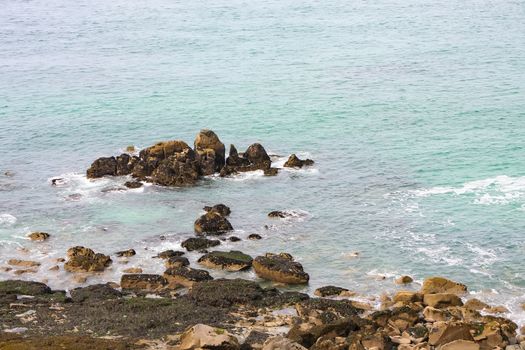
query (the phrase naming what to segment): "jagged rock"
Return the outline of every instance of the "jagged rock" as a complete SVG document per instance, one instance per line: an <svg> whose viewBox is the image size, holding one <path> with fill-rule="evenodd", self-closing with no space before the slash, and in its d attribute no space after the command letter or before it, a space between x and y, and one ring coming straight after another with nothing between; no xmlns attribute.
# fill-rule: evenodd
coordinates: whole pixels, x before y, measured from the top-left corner
<svg viewBox="0 0 525 350"><path fill-rule="evenodd" d="M259 277L283 283L294 284L301 284L308 283L309 279L309 275L305 273L301 264L294 261L292 256L286 253L276 254L269 253L264 256L257 257L253 262L253 266L256 273Z"/></svg>
<svg viewBox="0 0 525 350"><path fill-rule="evenodd" d="M156 292L164 290L168 286L168 281L162 276L154 274L124 274L121 278L120 284L123 290L141 291L152 292Z"/></svg>
<svg viewBox="0 0 525 350"><path fill-rule="evenodd" d="M301 168L304 166L309 166L314 164L314 161L310 159L302 160L298 158L295 154L292 154L286 162L285 161L284 167L292 167Z"/></svg>
<svg viewBox="0 0 525 350"><path fill-rule="evenodd" d="M452 316L450 312L449 311L437 309L433 307L428 306L423 310L423 314L425 321L430 322L435 322L446 321L452 318Z"/></svg>
<svg viewBox="0 0 525 350"><path fill-rule="evenodd" d="M308 349L299 344L295 342L293 342L289 339L281 336L276 336L266 340L263 345L262 350L306 350Z"/></svg>
<svg viewBox="0 0 525 350"><path fill-rule="evenodd" d="M10 265L14 266L23 267L37 267L41 265L41 263L39 262L26 260L14 259L9 259L7 263Z"/></svg>
<svg viewBox="0 0 525 350"><path fill-rule="evenodd" d="M274 176L278 175L279 169L274 167L269 167L271 168L264 169L264 175L267 176Z"/></svg>
<svg viewBox="0 0 525 350"><path fill-rule="evenodd" d="M263 239L261 238L263 237L258 234L250 234L248 237L248 239L253 240L258 240Z"/></svg>
<svg viewBox="0 0 525 350"><path fill-rule="evenodd" d="M231 271L238 271L245 270L250 268L253 260L251 256L245 254L239 251L222 252L220 251L213 251L202 256L198 261L201 265L210 268L221 269Z"/></svg>
<svg viewBox="0 0 525 350"><path fill-rule="evenodd" d="M395 294L392 300L396 303L400 302L404 303L408 303L419 302L423 301L423 296L421 293L408 291L400 291Z"/></svg>
<svg viewBox="0 0 525 350"><path fill-rule="evenodd" d="M183 256L185 253L181 251L167 250L159 253L156 257L159 258L164 259L168 259L172 257L176 257Z"/></svg>
<svg viewBox="0 0 525 350"><path fill-rule="evenodd" d="M91 166L87 171L87 178L97 178L102 177L107 175L111 176L115 176L117 172L117 162L115 157L101 157L94 161Z"/></svg>
<svg viewBox="0 0 525 350"><path fill-rule="evenodd" d="M225 217L229 216L231 213L231 211L229 207L223 204L217 204L211 207L209 206L205 206L203 209L207 212L211 212L212 211L217 213Z"/></svg>
<svg viewBox="0 0 525 350"><path fill-rule="evenodd" d="M103 271L106 267L110 265L112 261L109 256L103 255L105 254L96 253L91 249L79 246L78 246L68 249L67 254L69 259L64 265L64 269L69 272L88 272Z"/></svg>
<svg viewBox="0 0 525 350"><path fill-rule="evenodd" d="M185 257L181 256L177 256L175 257L171 257L166 260L165 263L166 268L174 268L186 266L189 266L189 260Z"/></svg>
<svg viewBox="0 0 525 350"><path fill-rule="evenodd" d="M203 324L197 324L184 332L181 337L179 348L181 350L195 350L206 349L229 350L237 350L241 348L236 337L232 335L225 330L220 328L211 327Z"/></svg>
<svg viewBox="0 0 525 350"><path fill-rule="evenodd" d="M423 303L428 306L436 308L442 308L450 306L462 306L463 304L461 300L458 296L454 294L442 293L438 293L434 294L425 294L423 298Z"/></svg>
<svg viewBox="0 0 525 350"><path fill-rule="evenodd" d="M243 158L247 159L252 164L259 169L263 170L270 168L271 164L271 160L266 151L262 145L258 143L253 143L255 144L250 145L244 153Z"/></svg>
<svg viewBox="0 0 525 350"><path fill-rule="evenodd" d="M213 161L212 165L215 165L211 170L211 174L220 170L225 164L225 148L224 144L220 141L219 137L212 131L207 129L204 129L199 132L194 142L194 148L198 159L200 163L203 159L199 159L203 154L207 154L208 156L213 152Z"/></svg>
<svg viewBox="0 0 525 350"><path fill-rule="evenodd" d="M191 237L181 243L182 247L189 251L200 251L198 250L206 249L212 247L217 246L220 244L220 240L211 240L206 238L198 237Z"/></svg>
<svg viewBox="0 0 525 350"><path fill-rule="evenodd" d="M86 300L93 301L103 301L111 299L116 299L121 297L122 293L107 284L97 284L84 287L76 288L70 291L71 299L75 302L82 302Z"/></svg>
<svg viewBox="0 0 525 350"><path fill-rule="evenodd" d="M199 173L195 164L189 160L185 161L180 160L178 156L174 155L166 159L162 160L152 173L151 176L151 180L156 184L167 186L180 186L193 185L199 180Z"/></svg>
<svg viewBox="0 0 525 350"><path fill-rule="evenodd" d="M467 293L467 287L463 284L459 283L440 277L433 277L431 278L425 279L423 285L421 289L421 293L425 294L429 294L446 293L460 295Z"/></svg>
<svg viewBox="0 0 525 350"><path fill-rule="evenodd" d="M126 188L134 189L139 188L143 186L142 182L138 181L128 181L124 183L124 186L128 187Z"/></svg>
<svg viewBox="0 0 525 350"><path fill-rule="evenodd" d="M397 279L396 279L395 283L398 284L409 284L413 282L413 281L412 277L408 276L402 276Z"/></svg>
<svg viewBox="0 0 525 350"><path fill-rule="evenodd" d="M120 154L122 155L116 157L116 170L115 175L120 176L128 175L132 173L134 167L138 160L138 158L136 157L132 157L128 154Z"/></svg>
<svg viewBox="0 0 525 350"><path fill-rule="evenodd" d="M459 322L449 322L451 323L435 322L429 332L429 344L433 346L437 346L446 344L456 340L461 340L472 341L474 340L470 332L470 328L467 324Z"/></svg>
<svg viewBox="0 0 525 350"><path fill-rule="evenodd" d="M134 249L127 249L129 250L120 251L115 253L116 256L121 257L130 257L136 255L136 253Z"/></svg>
<svg viewBox="0 0 525 350"><path fill-rule="evenodd" d="M348 292L348 289L343 288L334 286L325 286L320 288L319 288L314 291L314 295L321 297L335 296L339 296L340 295L344 292Z"/></svg>
<svg viewBox="0 0 525 350"><path fill-rule="evenodd" d="M181 285L187 287L192 287L194 283L198 282L211 280L213 279L210 275L206 270L202 270L185 267L178 267L176 268L170 268L165 271L163 275L170 284L171 285Z"/></svg>
<svg viewBox="0 0 525 350"><path fill-rule="evenodd" d="M200 217L195 221L194 225L194 229L197 234L202 234L219 235L234 229L228 220L220 214L214 211L210 211Z"/></svg>
<svg viewBox="0 0 525 350"><path fill-rule="evenodd" d="M42 241L46 240L50 237L49 233L43 232L33 232L28 235L28 237L33 241Z"/></svg>

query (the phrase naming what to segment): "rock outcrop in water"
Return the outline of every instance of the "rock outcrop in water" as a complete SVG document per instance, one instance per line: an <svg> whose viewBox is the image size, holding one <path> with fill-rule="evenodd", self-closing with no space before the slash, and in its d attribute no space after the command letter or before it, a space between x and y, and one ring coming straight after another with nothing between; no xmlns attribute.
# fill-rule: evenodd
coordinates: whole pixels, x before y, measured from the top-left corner
<svg viewBox="0 0 525 350"><path fill-rule="evenodd" d="M137 188L141 186L140 181L147 181L163 186L182 186L195 185L201 176L216 174L227 176L241 172L263 170L265 175L272 176L277 174L279 169L271 167L271 159L262 145L258 143L251 144L244 153L239 153L234 145L230 145L229 156L225 155L225 145L213 131L205 129L200 131L195 140L193 150L185 141L177 140L160 142L139 152L138 156L125 153L115 157L102 157L94 161L87 171L87 178L99 178L105 176L116 176L131 175L139 181L126 181L126 186L130 188Z"/></svg>

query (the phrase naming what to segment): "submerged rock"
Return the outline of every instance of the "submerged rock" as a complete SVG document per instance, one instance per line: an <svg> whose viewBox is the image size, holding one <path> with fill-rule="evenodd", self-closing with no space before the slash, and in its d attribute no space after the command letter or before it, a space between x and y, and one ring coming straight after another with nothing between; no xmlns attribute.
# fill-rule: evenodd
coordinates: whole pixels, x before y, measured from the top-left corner
<svg viewBox="0 0 525 350"><path fill-rule="evenodd" d="M213 251L202 256L198 261L200 264L209 268L221 269L231 271L236 271L245 270L250 268L253 260L252 257L239 251L222 252L220 251Z"/></svg>
<svg viewBox="0 0 525 350"><path fill-rule="evenodd" d="M292 284L304 284L309 282L309 275L305 273L301 264L295 261L291 255L285 253L275 254L268 253L264 256L256 257L253 262L253 267L257 275L262 278L278 282Z"/></svg>
<svg viewBox="0 0 525 350"><path fill-rule="evenodd" d="M194 229L197 234L219 235L229 231L233 230L233 228L229 221L222 215L214 211L210 211L197 219L194 224Z"/></svg>
<svg viewBox="0 0 525 350"><path fill-rule="evenodd" d="M194 269L189 267L178 267L174 268L170 268L165 271L163 276L169 282L170 286L177 285L181 285L185 287L192 287L194 283L198 282L211 280L213 279L207 271L205 270Z"/></svg>
<svg viewBox="0 0 525 350"><path fill-rule="evenodd" d="M344 288L333 286L326 286L318 288L314 291L314 295L321 297L334 296L338 296L344 293L345 292L349 292L349 290Z"/></svg>
<svg viewBox="0 0 525 350"><path fill-rule="evenodd" d="M80 246L77 246L69 249L68 248L67 255L69 259L64 265L64 269L69 272L95 272L102 271L112 263L112 261L109 256L103 255L105 254L96 253L91 249Z"/></svg>
<svg viewBox="0 0 525 350"><path fill-rule="evenodd" d="M186 253L182 251L167 250L161 252L156 256L155 257L163 259L168 259L172 257L177 257L182 256Z"/></svg>
<svg viewBox="0 0 525 350"><path fill-rule="evenodd" d="M39 262L27 260L13 259L9 259L7 263L10 265L14 266L23 267L38 267L42 264Z"/></svg>
<svg viewBox="0 0 525 350"><path fill-rule="evenodd" d="M134 249L129 249L127 250L121 251L114 253L119 257L130 257L136 255L136 253Z"/></svg>
<svg viewBox="0 0 525 350"><path fill-rule="evenodd" d="M124 186L128 187L126 188L134 189L139 188L143 186L142 182L138 181L128 181L124 183Z"/></svg>
<svg viewBox="0 0 525 350"><path fill-rule="evenodd" d="M248 237L248 239L253 240L258 240L262 239L262 236L258 234L250 234Z"/></svg>
<svg viewBox="0 0 525 350"><path fill-rule="evenodd" d="M33 232L28 235L28 237L33 241L42 241L47 240L50 236L50 234L45 232Z"/></svg>
<svg viewBox="0 0 525 350"><path fill-rule="evenodd" d="M206 206L203 208L206 212L210 212L212 211L217 213L223 216L224 217L229 216L231 213L231 211L229 207L223 204L216 204L216 205L209 207L211 206Z"/></svg>
<svg viewBox="0 0 525 350"><path fill-rule="evenodd" d="M314 161L310 159L302 160L298 158L295 154L292 154L286 162L285 161L284 167L292 167L301 168L304 166L309 166L314 164Z"/></svg>
<svg viewBox="0 0 525 350"><path fill-rule="evenodd" d="M198 237L191 237L193 238L189 238L181 243L182 247L189 251L196 251L220 245L220 241L218 240L211 240L206 238Z"/></svg>
<svg viewBox="0 0 525 350"><path fill-rule="evenodd" d="M268 213L268 217L273 218L285 218L290 217L293 215L290 213L285 211L281 211L277 210L275 211L271 211L273 212Z"/></svg>

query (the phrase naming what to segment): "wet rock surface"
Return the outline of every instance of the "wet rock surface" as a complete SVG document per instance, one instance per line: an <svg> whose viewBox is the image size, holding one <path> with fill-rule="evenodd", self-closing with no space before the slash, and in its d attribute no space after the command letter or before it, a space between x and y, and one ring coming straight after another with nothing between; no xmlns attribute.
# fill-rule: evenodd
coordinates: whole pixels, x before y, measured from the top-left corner
<svg viewBox="0 0 525 350"><path fill-rule="evenodd" d="M250 268L253 260L252 257L239 251L230 251L228 252L214 251L204 255L198 260L199 264L209 268L220 269L231 271L238 271L245 270Z"/></svg>
<svg viewBox="0 0 525 350"><path fill-rule="evenodd" d="M197 219L194 224L194 229L197 234L216 235L220 235L233 230L231 223L221 214L215 211L210 211Z"/></svg>
<svg viewBox="0 0 525 350"><path fill-rule="evenodd" d="M198 251L212 247L214 247L220 245L220 241L219 240L209 239L201 237L191 237L193 238L189 238L181 243L182 247L189 251Z"/></svg>
<svg viewBox="0 0 525 350"><path fill-rule="evenodd" d="M188 267L175 267L173 268L169 268L164 272L163 276L169 283L171 287L175 287L179 285L186 287L191 287L197 282L207 281L213 279L210 274L206 270L196 269Z"/></svg>
<svg viewBox="0 0 525 350"><path fill-rule="evenodd" d="M50 234L45 232L31 232L28 236L29 239L33 241L43 241L47 240L50 236Z"/></svg>
<svg viewBox="0 0 525 350"><path fill-rule="evenodd" d="M288 167L301 168L304 166L309 166L314 164L314 161L310 159L302 160L298 158L295 154L292 154L285 163L283 167Z"/></svg>
<svg viewBox="0 0 525 350"><path fill-rule="evenodd" d="M69 249L68 248L67 255L69 259L64 265L64 269L69 272L93 272L102 271L112 263L110 257L100 253L95 253L92 249L79 246L77 246Z"/></svg>
<svg viewBox="0 0 525 350"><path fill-rule="evenodd" d="M262 278L278 282L292 284L304 284L309 282L309 275L305 273L301 264L295 261L291 255L285 253L275 254L268 253L264 256L259 256L255 258L252 264L257 275Z"/></svg>

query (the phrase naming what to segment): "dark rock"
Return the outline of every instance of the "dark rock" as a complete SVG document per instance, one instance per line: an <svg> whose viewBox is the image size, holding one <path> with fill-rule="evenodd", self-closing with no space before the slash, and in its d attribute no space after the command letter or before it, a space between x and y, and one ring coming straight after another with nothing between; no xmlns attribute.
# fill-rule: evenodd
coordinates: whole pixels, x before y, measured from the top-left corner
<svg viewBox="0 0 525 350"><path fill-rule="evenodd" d="M278 173L279 169L277 168L271 167L267 169L264 169L264 175L267 176L274 176L278 175Z"/></svg>
<svg viewBox="0 0 525 350"><path fill-rule="evenodd" d="M117 172L117 162L115 157L101 157L93 162L91 166L87 171L87 178L97 178L102 177L108 175L115 176Z"/></svg>
<svg viewBox="0 0 525 350"><path fill-rule="evenodd" d="M348 292L348 289L343 288L334 286L325 286L315 290L314 293L315 295L320 297L335 296L339 295L344 292Z"/></svg>
<svg viewBox="0 0 525 350"><path fill-rule="evenodd" d="M206 174L210 174L215 172L220 170L225 164L225 147L216 134L212 130L204 129L199 132L194 142L194 149L197 154L197 158L200 163L203 164L203 155L205 155L206 159L205 161L210 159L210 155L213 154L213 164L215 165L213 169L207 169ZM210 166L204 163L204 167L207 168ZM202 164L201 167L202 170Z"/></svg>
<svg viewBox="0 0 525 350"><path fill-rule="evenodd" d="M193 237L189 238L183 242L181 244L182 247L189 251L192 251L204 249L216 246L220 244L220 240L212 240L204 238L198 237L197 238Z"/></svg>
<svg viewBox="0 0 525 350"><path fill-rule="evenodd" d="M139 188L143 186L142 182L138 181L128 181L123 184L128 188L133 189Z"/></svg>
<svg viewBox="0 0 525 350"><path fill-rule="evenodd" d="M220 214L214 211L210 211L196 220L194 224L194 229L197 234L219 235L234 229L228 220Z"/></svg>
<svg viewBox="0 0 525 350"><path fill-rule="evenodd" d="M253 262L253 267L257 275L262 278L278 282L292 284L304 284L309 282L309 275L305 273L301 264L294 261L290 255L285 253L278 254L271 254L269 253L264 256L257 257Z"/></svg>
<svg viewBox="0 0 525 350"><path fill-rule="evenodd" d="M231 271L238 271L245 270L250 268L253 260L251 256L245 254L239 251L222 252L220 251L213 251L201 257L198 262L202 265L209 268L220 269Z"/></svg>
<svg viewBox="0 0 525 350"><path fill-rule="evenodd" d="M77 288L70 291L71 299L75 302L82 302L86 300L93 301L103 301L111 299L116 299L122 296L122 293L107 284L96 284L85 287Z"/></svg>
<svg viewBox="0 0 525 350"><path fill-rule="evenodd" d="M195 284L188 294L191 299L199 303L221 307L229 307L235 304L248 305L254 305L259 303L265 297L265 291L256 282L240 279L219 279L211 281L203 282Z"/></svg>
<svg viewBox="0 0 525 350"><path fill-rule="evenodd" d="M217 213L225 217L229 216L231 213L231 211L229 207L223 204L218 204L211 207L210 206L206 206L203 208L206 212L210 212L212 211Z"/></svg>
<svg viewBox="0 0 525 350"><path fill-rule="evenodd" d="M337 315L338 318L349 318L358 315L363 311L357 308L356 308L350 300L340 300L320 298L311 298L301 302L296 305L296 309L300 317L306 318L313 316L319 315L324 312L331 312Z"/></svg>
<svg viewBox="0 0 525 350"><path fill-rule="evenodd" d="M36 296L51 293L51 289L44 283L28 281L16 280L8 280L4 281L0 281L0 295L29 295Z"/></svg>
<svg viewBox="0 0 525 350"><path fill-rule="evenodd" d="M120 284L123 290L139 291L154 292L158 292L163 290L168 286L168 281L163 276L152 274L125 274L122 275Z"/></svg>
<svg viewBox="0 0 525 350"><path fill-rule="evenodd" d="M104 255L99 253L96 253L91 249L79 246L78 246L68 249L67 254L69 259L64 265L64 269L69 272L88 272L103 271L106 267L110 265L112 261L109 256Z"/></svg>
<svg viewBox="0 0 525 350"><path fill-rule="evenodd" d="M263 169L262 170L270 168L271 164L271 160L266 151L262 145L258 143L253 143L255 144L250 145L244 153L243 158L247 159L254 165L259 169Z"/></svg>
<svg viewBox="0 0 525 350"><path fill-rule="evenodd" d="M234 145L232 145L234 144L230 145L229 157L226 161L226 165L229 167L233 168L238 167L246 167L250 165L250 161L248 159L242 158L239 155Z"/></svg>
<svg viewBox="0 0 525 350"><path fill-rule="evenodd" d="M241 346L241 350L261 349L264 342L271 336L267 333L261 332L256 330L252 330L249 334L245 341Z"/></svg>
<svg viewBox="0 0 525 350"><path fill-rule="evenodd" d="M192 287L194 283L199 282L211 280L213 279L207 271L205 270L194 269L189 267L179 267L175 268L170 268L165 271L163 276L164 276L171 286L175 285L181 285L188 288Z"/></svg>
<svg viewBox="0 0 525 350"><path fill-rule="evenodd" d="M157 258L166 259L173 257L179 257L184 255L186 253L182 251L167 250L162 252L161 252L156 256Z"/></svg>
<svg viewBox="0 0 525 350"><path fill-rule="evenodd" d="M314 163L314 161L310 159L302 160L298 158L295 154L292 154L286 162L285 161L284 167L291 167L302 168L303 166L307 166L315 164Z"/></svg>
<svg viewBox="0 0 525 350"><path fill-rule="evenodd" d="M241 241L241 238L234 236L232 236L228 238L230 240L228 241L235 242Z"/></svg>
<svg viewBox="0 0 525 350"><path fill-rule="evenodd" d="M268 212L268 217L275 218L286 218L291 216L291 214L284 211L273 211L269 213Z"/></svg>
<svg viewBox="0 0 525 350"><path fill-rule="evenodd" d="M132 157L128 154L120 154L122 155L116 157L116 175L119 176L128 175L132 173L134 167L138 160L138 158L134 157Z"/></svg>
<svg viewBox="0 0 525 350"><path fill-rule="evenodd" d="M253 240L258 240L262 239L262 236L258 234L250 234L248 237L248 239Z"/></svg>
<svg viewBox="0 0 525 350"><path fill-rule="evenodd" d="M156 184L166 186L180 186L193 185L198 181L199 177L198 169L194 163L190 162L183 162L177 159L177 156L172 156L160 162L157 168L151 173L151 180Z"/></svg>
<svg viewBox="0 0 525 350"><path fill-rule="evenodd" d="M129 250L120 251L115 253L116 256L121 257L130 257L136 255L136 253L134 249L127 249Z"/></svg>
<svg viewBox="0 0 525 350"><path fill-rule="evenodd" d="M174 268L178 267L189 266L189 261L186 257L180 256L176 257L171 257L166 260L165 263L166 268Z"/></svg>

